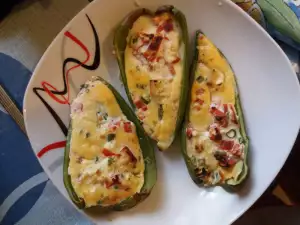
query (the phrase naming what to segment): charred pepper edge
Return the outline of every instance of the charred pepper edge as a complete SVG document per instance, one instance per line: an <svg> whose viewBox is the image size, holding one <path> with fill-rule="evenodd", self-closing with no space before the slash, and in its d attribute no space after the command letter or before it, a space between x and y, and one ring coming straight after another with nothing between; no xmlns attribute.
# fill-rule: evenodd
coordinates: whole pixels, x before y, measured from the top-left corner
<svg viewBox="0 0 300 225"><path fill-rule="evenodd" d="M140 16L144 15L148 15L152 16L162 14L160 13L168 12L172 14L181 27L182 39L181 41L184 43L184 54L183 75L181 83L181 91L179 103L179 107L177 115L177 119L173 138L172 143L179 131L184 117L185 108L186 104L186 100L188 92L189 80L188 59L188 55L189 41L187 23L184 14L173 6L169 5L159 7L153 14L150 10L144 8L135 10L127 16L116 30L113 42L120 71L122 81L124 85L125 89L127 95L131 105L134 109L136 108L132 98L127 84L127 80L125 70L125 59L124 54L127 44L126 38L133 24ZM154 140L156 143L158 141Z"/></svg>
<svg viewBox="0 0 300 225"><path fill-rule="evenodd" d="M243 161L243 169L241 173L236 181L230 182L232 179L223 184L217 186L223 186L223 188L229 191L234 191L239 188L247 177L249 173L248 163L248 157L249 141L246 132L245 124L239 95L238 88L235 81L236 88L235 86L236 92L236 101L235 108L237 112L240 125L240 131L245 143L245 157ZM193 181L198 185L204 184L200 178L196 176L195 172L195 168L192 163L190 158L187 154L186 146L186 129L188 125L189 121L189 116L191 97L190 93L188 93L187 106L184 123L182 127L181 136L181 142L182 144L181 151L185 160L186 165L189 173ZM193 84L194 77L198 62L198 57L199 51L197 47L198 45L198 38L200 34L203 34L199 29L196 33L194 43L194 55L190 69L190 91ZM230 66L234 74L234 72L231 66L222 52L219 50L222 56Z"/></svg>
<svg viewBox="0 0 300 225"><path fill-rule="evenodd" d="M102 211L107 211L111 210L118 211L122 211L133 207L148 197L150 193L156 182L157 177L156 162L153 145L150 138L146 134L143 128L137 119L134 113L122 97L116 90L116 89L102 78L96 77L111 90L115 97L122 111L130 121L134 123L136 127L136 131L143 156L145 168L144 175L144 183L142 188L140 192L133 195L119 203L114 205L108 206L103 206L99 205L90 207L88 209L96 208ZM70 175L68 174L70 146L71 137L72 129L72 123L71 121L67 138L67 144L65 150L64 157L63 174L63 178L64 184L66 188L70 198L77 207L81 209L86 209L84 199L78 197L72 185Z"/></svg>

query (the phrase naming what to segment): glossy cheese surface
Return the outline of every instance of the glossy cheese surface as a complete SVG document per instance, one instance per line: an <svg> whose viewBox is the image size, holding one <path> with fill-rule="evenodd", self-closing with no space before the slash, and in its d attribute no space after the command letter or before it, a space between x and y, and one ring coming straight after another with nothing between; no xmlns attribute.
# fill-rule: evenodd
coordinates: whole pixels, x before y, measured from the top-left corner
<svg viewBox="0 0 300 225"><path fill-rule="evenodd" d="M183 78L184 45L181 39L181 31L177 23L170 13L164 13L154 17L145 15L138 18L134 23L127 37L127 46L125 52L125 70L128 88L132 99L136 107L136 113L148 135L157 141L159 148L163 150L169 147L173 140L176 125L181 89L181 82Z"/></svg>
<svg viewBox="0 0 300 225"><path fill-rule="evenodd" d="M122 111L111 90L103 83L95 78L83 85L82 89L71 105L71 120L72 130L70 148L70 161L68 171L71 178L72 185L78 197L83 198L87 207L97 205L107 206L119 203L129 197L140 191L144 183L144 163L139 143L134 124L126 118Z"/></svg>
<svg viewBox="0 0 300 225"><path fill-rule="evenodd" d="M236 87L234 74L228 62L222 54L205 35L199 34L197 39L198 57L198 61L192 86L190 99L191 99L188 118L189 122L186 132L187 138L187 153L192 163L196 169L196 173L199 178L203 180L204 185L210 185L221 184L231 179L236 180L242 171L244 163L244 141L241 135L240 126L237 113L235 106L236 102Z"/></svg>

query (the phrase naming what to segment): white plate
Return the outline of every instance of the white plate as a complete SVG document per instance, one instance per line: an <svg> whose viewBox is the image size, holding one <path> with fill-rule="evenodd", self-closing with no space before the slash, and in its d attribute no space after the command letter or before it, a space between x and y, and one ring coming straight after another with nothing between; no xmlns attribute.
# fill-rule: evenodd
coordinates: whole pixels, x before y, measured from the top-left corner
<svg viewBox="0 0 300 225"><path fill-rule="evenodd" d="M201 224L212 225L229 224L235 220L256 201L275 177L284 163L292 147L300 126L300 94L298 82L287 58L277 45L262 28L230 1L222 0L139 0L140 5L154 10L162 4L173 4L185 13L188 23L190 35L194 36L195 30L200 29L209 36L228 58L236 74L240 90L242 103L251 144L250 153L250 164L251 172L250 177L241 191L235 194L230 194L219 187L208 189L196 187L190 178L178 148L178 139L168 152L163 153L157 152L158 170L158 181L152 193L148 199L136 207L125 212L114 213L104 216L90 215L93 220L103 225L151 225L155 224L174 225L192 225ZM64 35L64 31L69 31L85 45L90 53L90 58L86 64L90 65L94 62L96 45L94 34L88 19L89 17L99 38L101 49L101 61L99 67L77 68L70 73L70 89L71 99L77 94L80 85L93 75L101 75L109 81L125 96L123 88L118 78L119 72L117 64L112 53L113 28L130 12L136 9L136 3L132 0L100 0L92 3L75 17L56 38L40 61L28 86L24 102L24 111L26 127L31 144L36 155L43 148L52 143L65 140L65 136L58 124L43 103L33 91L33 88L41 87L41 81L47 81L59 89L63 89L62 71L63 64L69 56L83 62L88 55L73 41ZM68 198L62 179L62 167L63 147L43 155L39 160L44 169L58 189ZM64 124L68 127L69 119L69 105L59 104L42 91L38 90L43 99L57 114ZM77 65L73 62L68 62L66 68Z"/></svg>

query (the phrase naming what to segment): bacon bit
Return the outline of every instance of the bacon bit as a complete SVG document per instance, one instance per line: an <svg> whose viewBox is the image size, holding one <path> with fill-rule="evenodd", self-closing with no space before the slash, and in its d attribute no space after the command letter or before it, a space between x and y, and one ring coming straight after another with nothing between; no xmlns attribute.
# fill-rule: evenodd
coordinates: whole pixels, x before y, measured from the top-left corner
<svg viewBox="0 0 300 225"><path fill-rule="evenodd" d="M218 161L220 166L223 167L230 167L236 164L237 160L236 159L232 157L228 157L226 153L222 153L216 152L214 155L214 156Z"/></svg>
<svg viewBox="0 0 300 225"><path fill-rule="evenodd" d="M145 106L146 106L144 102L139 98L140 99L136 99L134 102L135 106L139 109L144 107Z"/></svg>
<svg viewBox="0 0 300 225"><path fill-rule="evenodd" d="M169 41L169 38L165 36L164 35L164 39Z"/></svg>
<svg viewBox="0 0 300 225"><path fill-rule="evenodd" d="M236 164L237 163L237 159L230 157L232 158L227 159L229 160L227 161L229 166L232 166Z"/></svg>
<svg viewBox="0 0 300 225"><path fill-rule="evenodd" d="M106 136L104 135L100 135L101 140L102 139L106 139Z"/></svg>
<svg viewBox="0 0 300 225"><path fill-rule="evenodd" d="M192 128L188 128L187 127L186 132L188 139L191 139L193 137L192 132L193 131Z"/></svg>
<svg viewBox="0 0 300 225"><path fill-rule="evenodd" d="M225 113L215 107L211 107L210 111L213 115L215 117L224 117L227 115Z"/></svg>
<svg viewBox="0 0 300 225"><path fill-rule="evenodd" d="M197 90L196 91L196 95L201 95L206 91L202 88L201 88Z"/></svg>
<svg viewBox="0 0 300 225"><path fill-rule="evenodd" d="M175 64L179 62L180 60L180 58L179 57L175 57L177 58L170 63Z"/></svg>
<svg viewBox="0 0 300 225"><path fill-rule="evenodd" d="M173 24L172 19L169 19L165 21L162 25L158 26L157 31L158 32L160 32L164 30L164 31L169 32L173 30L174 28Z"/></svg>
<svg viewBox="0 0 300 225"><path fill-rule="evenodd" d="M111 182L110 182L106 180L105 182L106 188L109 188L115 185L120 185L121 183L119 177L119 175L114 175L111 180Z"/></svg>
<svg viewBox="0 0 300 225"><path fill-rule="evenodd" d="M147 105L145 105L141 108L143 111L147 111L148 109Z"/></svg>
<svg viewBox="0 0 300 225"><path fill-rule="evenodd" d="M234 109L233 105L230 105L230 106L232 113L232 118L231 119L233 123L238 124L237 118L235 113L235 109Z"/></svg>
<svg viewBox="0 0 300 225"><path fill-rule="evenodd" d="M101 174L100 170L97 170L96 173L98 176Z"/></svg>
<svg viewBox="0 0 300 225"><path fill-rule="evenodd" d="M143 55L148 61L153 62L154 61L156 56L156 52L153 51L153 52L147 50L147 51L143 53Z"/></svg>
<svg viewBox="0 0 300 225"><path fill-rule="evenodd" d="M171 74L174 75L176 74L176 72L173 66L173 64L172 66L170 63L168 67Z"/></svg>
<svg viewBox="0 0 300 225"><path fill-rule="evenodd" d="M223 104L224 111L225 115L228 111L228 105L227 104Z"/></svg>
<svg viewBox="0 0 300 225"><path fill-rule="evenodd" d="M233 148L230 152L234 155L240 157L241 155L241 145L239 144L235 144L233 147Z"/></svg>
<svg viewBox="0 0 300 225"><path fill-rule="evenodd" d="M131 122L124 122L124 131L128 133L131 133L132 131Z"/></svg>
<svg viewBox="0 0 300 225"><path fill-rule="evenodd" d="M194 101L200 104L201 105L205 104L204 103L204 100L198 98Z"/></svg>
<svg viewBox="0 0 300 225"><path fill-rule="evenodd" d="M137 159L127 146L125 146L121 151L126 153L129 157L132 163L136 163L137 161Z"/></svg>
<svg viewBox="0 0 300 225"><path fill-rule="evenodd" d="M152 40L147 50L148 52L148 50L152 51L156 51L155 52L159 50L161 43L163 39L163 37L161 36L155 36Z"/></svg>
<svg viewBox="0 0 300 225"><path fill-rule="evenodd" d="M223 112L215 107L211 107L210 111L214 117L216 121L219 125L223 127L227 127L228 125L228 121L226 111L227 113L227 106L228 105L224 104L224 112Z"/></svg>
<svg viewBox="0 0 300 225"><path fill-rule="evenodd" d="M234 145L234 141L230 141L222 140L220 144L220 148L223 150L230 151L232 149Z"/></svg>
<svg viewBox="0 0 300 225"><path fill-rule="evenodd" d="M216 127L210 127L209 132L209 134L210 140L215 141L220 141L222 140L222 136L218 128Z"/></svg>
<svg viewBox="0 0 300 225"><path fill-rule="evenodd" d="M103 148L102 151L103 155L107 157L116 156L120 157L119 156L121 155L119 154L114 153L109 150L105 148Z"/></svg>
<svg viewBox="0 0 300 225"><path fill-rule="evenodd" d="M158 26L158 27L156 31L157 32L159 33L160 32L164 30L164 29L163 25L162 25Z"/></svg>

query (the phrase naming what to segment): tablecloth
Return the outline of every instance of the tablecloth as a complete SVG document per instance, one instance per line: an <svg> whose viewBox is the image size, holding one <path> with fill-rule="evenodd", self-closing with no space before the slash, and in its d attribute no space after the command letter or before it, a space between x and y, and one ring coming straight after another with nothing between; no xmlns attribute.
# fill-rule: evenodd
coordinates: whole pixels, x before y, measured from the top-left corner
<svg viewBox="0 0 300 225"><path fill-rule="evenodd" d="M19 130L17 126L0 105L0 174L1 178L0 185L0 224L7 225L13 224L26 225L78 224L83 225L92 223L74 209L71 205L58 191L53 185L41 168L32 151L29 142L24 134ZM21 110L25 88L37 63L44 52L53 39L58 33L68 22L74 16L84 7L90 2L87 0L43 0L39 1L27 1L20 5L4 20L0 24L0 82L14 99ZM299 72L298 62L299 60L299 53L293 48L279 42L282 47L289 57L296 72ZM252 13L245 5L241 5L247 12ZM252 7L256 2L251 0ZM241 4L250 1L240 1Z"/></svg>

